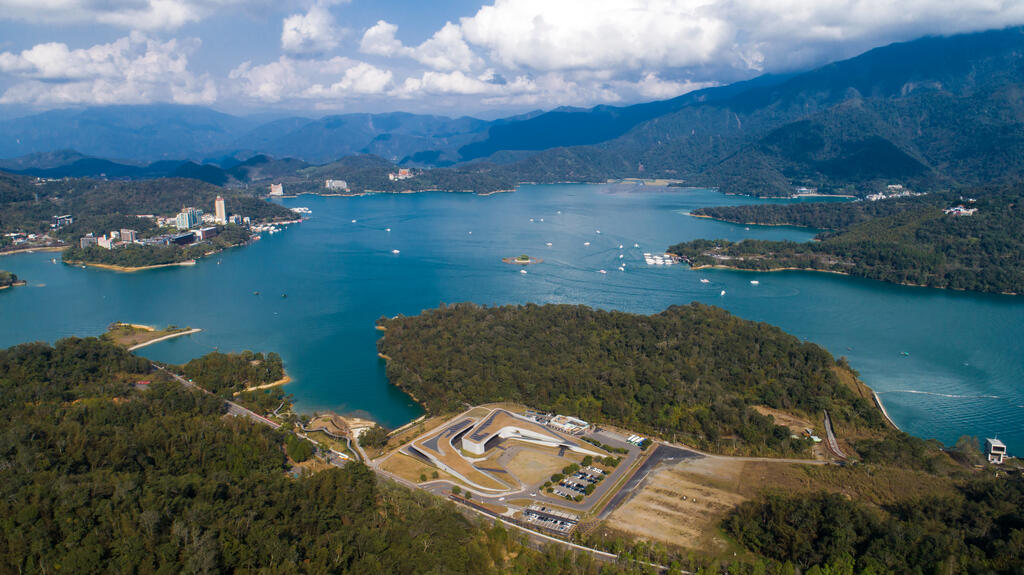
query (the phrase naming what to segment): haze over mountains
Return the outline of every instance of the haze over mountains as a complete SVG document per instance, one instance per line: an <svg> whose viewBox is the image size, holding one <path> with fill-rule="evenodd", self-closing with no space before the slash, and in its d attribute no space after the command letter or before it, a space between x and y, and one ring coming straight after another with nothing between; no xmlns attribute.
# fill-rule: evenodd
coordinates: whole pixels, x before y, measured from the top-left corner
<svg viewBox="0 0 1024 575"><path fill-rule="evenodd" d="M1024 151L1024 28L1005 29L950 37L931 37L875 49L854 58L791 76L766 76L732 85L695 91L672 99L623 107L601 106L590 109L560 109L494 121L397 113L336 115L313 120L292 117L265 122L193 106L127 106L54 111L0 123L0 157L19 158L0 162L0 168L47 176L157 177L163 175L198 177L214 184L280 176L356 154L373 154L394 163L437 168L454 165L461 171L520 181L592 181L622 177L667 177L744 193L783 195L799 184L834 191L860 191L892 181L927 188L995 181L1023 176L1018 160ZM261 169L239 168L240 162L261 153L273 157L258 159Z"/></svg>

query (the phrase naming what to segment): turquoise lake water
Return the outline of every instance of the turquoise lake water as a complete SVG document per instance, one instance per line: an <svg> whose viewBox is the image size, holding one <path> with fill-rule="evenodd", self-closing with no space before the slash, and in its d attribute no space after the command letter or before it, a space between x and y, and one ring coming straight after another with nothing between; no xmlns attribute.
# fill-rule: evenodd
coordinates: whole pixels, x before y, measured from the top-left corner
<svg viewBox="0 0 1024 575"><path fill-rule="evenodd" d="M814 232L798 228L744 227L685 215L700 206L752 203L756 200L708 191L616 185L523 186L516 193L488 196L436 193L338 198L305 197L283 200L284 205L310 207L311 219L249 246L224 252L190 267L160 269L129 274L51 264L48 252L0 257L0 266L28 280L29 286L0 291L0 347L31 340L51 341L70 335L99 335L113 321L201 327L204 332L147 347L139 353L164 361L181 362L214 349L278 351L295 381L287 387L302 411L327 410L366 414L391 427L420 415L420 408L386 382L383 363L376 358L374 321L382 315L414 314L443 302L512 303L576 303L640 313L655 313L671 305L697 301L720 306L742 317L771 323L849 358L867 384L878 390L892 418L907 432L952 443L959 435L1000 436L1014 453L1024 437L1024 298L931 290L808 272L760 274L722 270L691 271L685 266L647 267L641 253L662 252L671 243L698 238L810 240ZM523 253L545 258L524 275L500 259Z"/></svg>

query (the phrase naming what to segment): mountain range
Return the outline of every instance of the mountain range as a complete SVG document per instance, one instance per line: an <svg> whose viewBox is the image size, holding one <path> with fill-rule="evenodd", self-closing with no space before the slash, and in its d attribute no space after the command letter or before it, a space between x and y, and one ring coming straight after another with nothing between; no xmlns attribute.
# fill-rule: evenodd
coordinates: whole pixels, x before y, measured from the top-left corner
<svg viewBox="0 0 1024 575"><path fill-rule="evenodd" d="M444 169L510 182L589 181L628 177L676 178L689 184L716 186L726 192L787 196L795 186L814 187L826 192L866 192L893 182L924 189L1017 179L1024 175L1019 159L1024 151L1024 28L1011 28L948 37L929 37L877 48L861 55L798 74L762 76L749 81L691 92L672 99L621 107L565 108L491 121L400 113L335 115L317 119L293 117L270 120L238 117L204 108L180 106L125 106L53 111L0 123L0 158L0 169L48 177L104 175L109 178L194 177L218 184L330 174L345 177L344 165L366 167L367 159L326 169L311 167L349 156L379 156L369 164L383 175L394 164L424 168L436 173L430 184L450 180Z"/></svg>

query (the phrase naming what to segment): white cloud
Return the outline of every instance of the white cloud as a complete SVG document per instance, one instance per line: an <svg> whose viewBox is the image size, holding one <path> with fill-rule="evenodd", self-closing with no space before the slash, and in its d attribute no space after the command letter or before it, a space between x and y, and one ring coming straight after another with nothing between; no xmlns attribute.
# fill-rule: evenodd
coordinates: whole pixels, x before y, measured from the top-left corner
<svg viewBox="0 0 1024 575"><path fill-rule="evenodd" d="M144 103L166 101L186 104L213 103L217 96L216 85L208 75L196 75L189 70L188 56L200 46L199 39L180 41L173 39L162 43L137 32L128 36L109 43L73 50L63 43L40 44L19 53L7 52L0 53L0 71L24 80L7 89L0 98L0 103L14 103L40 106L86 104Z"/></svg>
<svg viewBox="0 0 1024 575"><path fill-rule="evenodd" d="M397 26L380 19L376 24L365 31L360 44L360 50L362 53L389 57L399 55L404 53L406 49L400 41L396 39Z"/></svg>
<svg viewBox="0 0 1024 575"><path fill-rule="evenodd" d="M55 23L64 24L70 23L101 24L138 30L174 30L187 23L199 21L221 10L257 10L275 5L269 0L0 0L0 20L10 20L49 24Z"/></svg>
<svg viewBox="0 0 1024 575"><path fill-rule="evenodd" d="M475 15L461 19L460 28L468 43L487 49L493 62L514 69L552 70L601 69L627 70L730 66L747 70L776 69L821 62L822 57L835 56L838 47L845 47L844 56L881 43L913 38L926 33L954 33L1024 23L1024 3L1013 0L907 0L899 3L888 0L772 0L575 0L496 0L493 5L482 7Z"/></svg>
<svg viewBox="0 0 1024 575"><path fill-rule="evenodd" d="M231 72L229 78L234 82L234 91L241 97L268 103L305 100L327 100L336 102L384 93L392 86L392 72L364 63L340 56L327 59L299 59L283 56L276 61L261 66L246 62Z"/></svg>
<svg viewBox="0 0 1024 575"><path fill-rule="evenodd" d="M294 14L284 19L282 29L281 44L283 51L291 53L321 53L335 48L343 32L337 27L335 20L328 7L318 3L313 6L304 14Z"/></svg>
<svg viewBox="0 0 1024 575"><path fill-rule="evenodd" d="M381 19L376 24L365 31L360 44L360 51L369 54L391 57L400 56L410 58L435 70L456 70L467 71L483 64L482 59L474 53L463 37L461 28L449 21L430 38L415 47L408 47L396 38L397 26Z"/></svg>

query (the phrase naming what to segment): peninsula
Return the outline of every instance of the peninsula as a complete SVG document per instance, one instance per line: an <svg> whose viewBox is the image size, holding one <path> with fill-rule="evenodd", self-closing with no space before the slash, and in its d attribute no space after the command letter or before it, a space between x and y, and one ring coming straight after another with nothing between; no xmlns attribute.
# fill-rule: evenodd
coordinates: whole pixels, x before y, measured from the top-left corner
<svg viewBox="0 0 1024 575"><path fill-rule="evenodd" d="M676 306L653 316L596 310L583 306L563 305L482 307L469 303L444 306L413 317L399 316L377 322L387 329L378 342L378 352L388 357L387 374L391 382L414 397L429 413L454 409L464 403L477 404L495 401L519 401L540 409L574 414L589 421L612 424L719 453L797 457L811 457L811 446L780 425L783 417L809 422L817 420L825 408L850 441L902 438L887 425L866 387L859 383L844 360L837 361L823 348L801 341L777 328L740 319L720 309L699 304Z"/></svg>
<svg viewBox="0 0 1024 575"><path fill-rule="evenodd" d="M804 270L837 273L901 284L1005 294L1024 294L1024 237L1019 233L1024 227L1024 186L972 190L970 196L953 193L859 202L717 207L694 210L693 215L749 225L793 225L825 229L810 243L748 240L733 242L719 239L690 241L670 246L668 251L684 259L695 269L714 267L759 271Z"/></svg>

